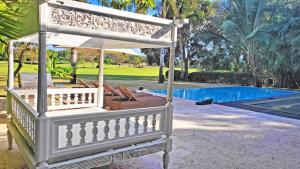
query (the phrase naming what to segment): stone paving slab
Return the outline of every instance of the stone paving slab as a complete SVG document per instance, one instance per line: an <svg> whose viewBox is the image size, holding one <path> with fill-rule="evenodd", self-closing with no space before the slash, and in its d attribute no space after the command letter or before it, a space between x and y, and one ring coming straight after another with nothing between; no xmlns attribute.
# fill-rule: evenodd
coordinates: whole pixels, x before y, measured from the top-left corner
<svg viewBox="0 0 300 169"><path fill-rule="evenodd" d="M174 123L173 136L174 142L171 157L170 169L300 169L300 121L292 119L249 111L215 104L204 106L196 106L194 102L176 98L174 110ZM105 168L114 169L161 169L162 153L150 155L112 165ZM10 152L6 150L7 144L4 137L0 144L0 169L13 168L24 168L24 163L18 152L16 146L14 151ZM0 133L3 133L3 127L0 126Z"/></svg>

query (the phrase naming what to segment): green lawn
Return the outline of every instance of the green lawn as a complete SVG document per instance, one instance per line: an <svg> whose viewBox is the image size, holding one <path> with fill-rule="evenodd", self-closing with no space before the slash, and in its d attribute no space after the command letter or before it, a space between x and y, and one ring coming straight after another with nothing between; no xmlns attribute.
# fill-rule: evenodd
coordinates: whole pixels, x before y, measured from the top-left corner
<svg viewBox="0 0 300 169"><path fill-rule="evenodd" d="M156 66L146 66L142 68L135 68L131 66L125 65L120 66L112 65L105 65L104 69L105 79L108 80L143 80L156 81L158 76L158 72L159 68ZM78 74L78 78L80 78L88 80L96 80L98 76L98 69L96 68L97 64L95 63L85 63L84 65L79 63L77 72ZM4 89L6 84L7 72L7 62L1 61L0 62L0 95L4 95L5 93ZM21 72L37 72L37 65L35 65L25 64L22 69ZM190 69L190 72L194 72L198 70L197 69ZM64 64L66 65L62 64L58 66L70 66L66 64ZM164 71L168 70L166 67ZM17 65L18 64L15 64L15 69Z"/></svg>

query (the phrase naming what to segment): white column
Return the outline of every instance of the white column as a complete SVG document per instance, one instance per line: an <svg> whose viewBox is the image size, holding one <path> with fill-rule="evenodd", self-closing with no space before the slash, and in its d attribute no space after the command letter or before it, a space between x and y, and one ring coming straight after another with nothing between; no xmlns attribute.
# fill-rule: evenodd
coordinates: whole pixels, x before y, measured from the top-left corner
<svg viewBox="0 0 300 169"><path fill-rule="evenodd" d="M103 108L104 100L104 91L103 87L104 81L104 50L102 47L100 50L99 65L98 82L99 83L98 90L98 100L97 98L98 103L97 103L99 108Z"/></svg>
<svg viewBox="0 0 300 169"><path fill-rule="evenodd" d="M41 115L47 112L47 82L46 57L47 53L46 52L47 45L46 38L46 32L39 32L39 47L38 66L38 93L37 108L37 112Z"/></svg>
<svg viewBox="0 0 300 169"><path fill-rule="evenodd" d="M8 82L7 86L9 90L14 88L14 56L13 52L14 52L13 46L14 42L12 41L10 41L9 44L9 51L8 66Z"/></svg>
<svg viewBox="0 0 300 169"><path fill-rule="evenodd" d="M12 90L14 87L14 58L13 51L14 53L13 46L13 41L10 41L9 44L8 48L9 50L8 67L8 74L7 89L8 87L7 96L7 113L10 114L12 113L12 98L9 90ZM12 150L13 137L12 136L11 132L8 130L7 129L8 146L8 150ZM9 118L7 119L10 121L13 119Z"/></svg>
<svg viewBox="0 0 300 169"><path fill-rule="evenodd" d="M46 65L47 59L46 61L47 51L47 19L48 5L45 0L39 0L39 45L38 68L38 84L37 107L37 111L39 115L36 126L36 137L37 151L35 156L36 158L37 164L36 168L40 168L47 169L48 165L46 161L48 160L49 140L49 132L48 119L45 113L47 112L47 103L48 105L47 96L47 74Z"/></svg>
<svg viewBox="0 0 300 169"><path fill-rule="evenodd" d="M168 103L166 104L171 104L173 100L173 91L174 73L175 65L174 61L175 55L175 51L177 43L177 27L173 26L171 33L172 41L172 46L170 48L169 65L168 85L167 88L168 91L167 98Z"/></svg>
<svg viewBox="0 0 300 169"><path fill-rule="evenodd" d="M177 41L177 28L173 21L173 27L171 32L172 42L172 46L170 47L169 66L168 84L167 88L168 92L167 97L167 104L168 108L165 115L165 123L164 125L165 127L166 143L163 158L163 165L164 169L168 169L169 165L170 157L169 153L172 149L172 141L171 137L172 133L173 113L173 107L172 103L173 99L173 91L174 73L175 65L174 60L175 56L175 52Z"/></svg>

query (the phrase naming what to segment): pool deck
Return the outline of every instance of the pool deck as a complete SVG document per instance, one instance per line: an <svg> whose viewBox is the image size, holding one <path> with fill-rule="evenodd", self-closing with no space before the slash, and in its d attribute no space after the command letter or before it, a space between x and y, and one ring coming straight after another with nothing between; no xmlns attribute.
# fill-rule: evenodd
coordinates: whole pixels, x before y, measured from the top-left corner
<svg viewBox="0 0 300 169"><path fill-rule="evenodd" d="M196 106L193 101L189 101L182 99L174 98L174 109L173 150L171 154L171 160L170 169L300 169L300 120L292 119L266 114L215 104L204 106ZM16 146L13 151L6 151L7 145L5 132L6 128L5 124L0 124L0 168L26 168ZM115 169L161 169L162 154L155 154L112 165L106 168Z"/></svg>

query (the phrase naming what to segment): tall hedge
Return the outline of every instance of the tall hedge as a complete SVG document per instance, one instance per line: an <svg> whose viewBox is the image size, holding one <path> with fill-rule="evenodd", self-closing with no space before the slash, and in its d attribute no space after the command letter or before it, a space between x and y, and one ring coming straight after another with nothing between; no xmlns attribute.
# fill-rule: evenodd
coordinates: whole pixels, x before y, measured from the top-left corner
<svg viewBox="0 0 300 169"><path fill-rule="evenodd" d="M212 83L216 83L233 84L248 85L252 85L254 80L252 74L250 73L245 73L227 72L194 72L189 74L189 81L193 82Z"/></svg>
<svg viewBox="0 0 300 169"><path fill-rule="evenodd" d="M181 75L181 71L177 70L174 70L174 81L178 81L182 79L180 79ZM165 75L168 80L169 70L165 72Z"/></svg>

